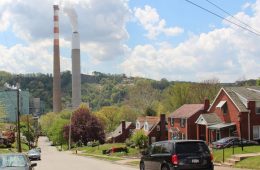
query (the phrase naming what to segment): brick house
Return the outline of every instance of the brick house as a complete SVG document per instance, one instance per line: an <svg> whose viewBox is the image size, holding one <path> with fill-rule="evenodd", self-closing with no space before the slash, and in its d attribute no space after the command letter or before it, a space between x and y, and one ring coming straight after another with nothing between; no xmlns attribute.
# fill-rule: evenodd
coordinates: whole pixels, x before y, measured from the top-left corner
<svg viewBox="0 0 260 170"><path fill-rule="evenodd" d="M130 137L135 128L135 124L131 122L122 121L120 125L117 127L115 131L107 135L106 140L106 142L111 143L121 143L125 142L126 139Z"/></svg>
<svg viewBox="0 0 260 170"><path fill-rule="evenodd" d="M206 114L201 114L196 121L197 131L197 139L202 139L209 143L210 143L224 137L231 136L238 136L250 140L260 140L260 87L225 87L221 88Z"/></svg>
<svg viewBox="0 0 260 170"><path fill-rule="evenodd" d="M166 118L165 114L161 114L160 117L154 116L152 116L138 117L136 121L136 131L140 130L142 129L148 137L148 141L150 145L151 144L158 141L167 140L167 125Z"/></svg>
<svg viewBox="0 0 260 170"><path fill-rule="evenodd" d="M195 139L197 138L196 133L196 124L194 123L200 115L201 114L205 112L209 107L209 100L205 100L205 104L185 104L176 110L168 116L168 138L169 140L174 139Z"/></svg>

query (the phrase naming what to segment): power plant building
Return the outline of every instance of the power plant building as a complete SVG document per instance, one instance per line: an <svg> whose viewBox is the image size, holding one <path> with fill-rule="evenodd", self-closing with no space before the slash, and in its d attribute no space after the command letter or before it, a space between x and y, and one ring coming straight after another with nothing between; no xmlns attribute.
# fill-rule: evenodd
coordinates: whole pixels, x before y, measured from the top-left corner
<svg viewBox="0 0 260 170"><path fill-rule="evenodd" d="M53 112L60 112L62 108L61 107L61 84L60 65L60 56L59 37L59 9L58 5L55 5L53 6L54 10L54 38L53 57Z"/></svg>
<svg viewBox="0 0 260 170"><path fill-rule="evenodd" d="M80 105L81 101L81 73L80 56L80 37L78 32L76 30L72 35L72 40L71 44L72 48L71 54L72 62L72 105L73 109L75 109Z"/></svg>
<svg viewBox="0 0 260 170"><path fill-rule="evenodd" d="M0 94L0 106L2 110L6 113L6 120L9 122L16 122L17 116L17 91L15 90L12 90L8 91L1 91ZM19 94L19 107L20 113L21 115L25 114L29 114L29 92L27 91L20 91Z"/></svg>

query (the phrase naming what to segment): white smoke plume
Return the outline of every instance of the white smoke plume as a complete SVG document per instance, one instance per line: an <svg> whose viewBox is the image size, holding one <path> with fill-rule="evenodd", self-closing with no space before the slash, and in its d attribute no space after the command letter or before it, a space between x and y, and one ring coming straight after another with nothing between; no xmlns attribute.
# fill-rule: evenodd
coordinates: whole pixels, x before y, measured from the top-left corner
<svg viewBox="0 0 260 170"><path fill-rule="evenodd" d="M72 29L73 32L77 32L78 30L78 23L77 14L74 8L72 7L70 7L66 5L63 9L64 13L67 14L68 18L69 17L71 23Z"/></svg>

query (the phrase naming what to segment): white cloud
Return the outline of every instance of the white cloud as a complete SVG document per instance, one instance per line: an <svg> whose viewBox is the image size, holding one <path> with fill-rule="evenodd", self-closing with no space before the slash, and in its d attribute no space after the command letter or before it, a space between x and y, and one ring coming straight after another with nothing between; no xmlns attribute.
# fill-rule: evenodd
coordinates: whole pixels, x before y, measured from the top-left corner
<svg viewBox="0 0 260 170"><path fill-rule="evenodd" d="M126 28L125 28L130 16L130 11L127 5L127 0L87 0L69 1L72 4L77 12L79 24L79 30L81 37L81 42L85 47L85 44L94 44L96 47L101 45L101 49L106 49L103 53L97 50L92 52L89 56L90 57L100 60L114 59L121 56L125 47L125 43L128 38L128 34ZM1 21L0 31L4 31L9 25L15 35L29 44L35 41L42 40L47 38L52 39L53 37L53 0L45 0L44 2L41 0L29 0L23 1L17 0L13 3L7 3L10 1L3 1L6 3L0 2L6 5L4 9L0 7ZM63 12L62 7L60 10L60 37L70 40L72 31L70 27L69 19Z"/></svg>
<svg viewBox="0 0 260 170"><path fill-rule="evenodd" d="M160 19L160 17L156 9L147 5L143 8L145 9L137 8L134 9L135 15L135 16L144 28L144 29L148 31L147 35L146 36L151 39L155 39L156 37L162 33L168 36L175 36L181 34L183 31L183 29L179 27L166 27L166 22L164 19Z"/></svg>
<svg viewBox="0 0 260 170"><path fill-rule="evenodd" d="M235 27L231 26L227 28L216 29L208 33L203 33L197 36L193 36L175 47L167 43L162 43L156 46L154 45L140 45L135 47L129 57L121 65L127 74L150 77L151 78L160 79L164 77L173 80L200 81L205 79L218 78L223 82L233 82L245 75L246 78L255 78L259 77L260 63L260 46L258 45L259 37ZM252 17L246 16L248 23L251 23L256 26L253 22L260 19L260 15ZM243 15L239 14L240 18Z"/></svg>
<svg viewBox="0 0 260 170"><path fill-rule="evenodd" d="M39 41L35 41L34 43L27 46L20 44L18 44L9 48L8 48L4 46L0 45L0 53L1 59L0 66L1 70L3 70L14 73L30 73L34 72L51 73L53 68L53 56L49 48L52 44L52 40L43 40ZM71 70L71 63L70 59L61 56L61 70Z"/></svg>

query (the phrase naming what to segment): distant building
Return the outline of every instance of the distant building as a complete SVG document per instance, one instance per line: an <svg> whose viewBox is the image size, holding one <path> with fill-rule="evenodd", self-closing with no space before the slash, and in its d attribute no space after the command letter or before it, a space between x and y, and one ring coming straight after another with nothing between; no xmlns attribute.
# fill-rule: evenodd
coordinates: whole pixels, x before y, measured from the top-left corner
<svg viewBox="0 0 260 170"><path fill-rule="evenodd" d="M197 138L205 140L208 143L218 140L224 137L232 136L236 136L250 140L256 140L260 141L260 87L255 87L252 86L248 87L222 87L208 110L207 114L203 114L196 120L197 128ZM200 137L204 136L204 138Z"/></svg>
<svg viewBox="0 0 260 170"><path fill-rule="evenodd" d="M144 130L145 134L148 138L148 143L151 144L158 141L166 140L167 138L168 131L167 128L167 121L165 115L166 114L160 114L160 116L152 116L138 117L136 121L136 127L135 131Z"/></svg>
<svg viewBox="0 0 260 170"><path fill-rule="evenodd" d="M38 116L42 115L45 111L45 103L39 98L30 98L30 114L32 114L34 116Z"/></svg>
<svg viewBox="0 0 260 170"><path fill-rule="evenodd" d="M114 143L120 143L125 142L126 139L130 137L132 133L135 128L135 127L134 123L130 122L122 121L120 125L117 127L115 131L107 135L106 140L107 142Z"/></svg>
<svg viewBox="0 0 260 170"><path fill-rule="evenodd" d="M7 114L7 119L5 119L9 122L15 122L17 117L17 91L12 90L8 91L1 91L0 94L0 103L3 108ZM20 91L19 104L20 114L29 114L29 92L27 91Z"/></svg>
<svg viewBox="0 0 260 170"><path fill-rule="evenodd" d="M205 113L209 107L209 100L205 100L204 104L185 104L183 105L168 116L168 138L169 140L174 139L197 139L196 132L196 126L195 122L201 114Z"/></svg>

